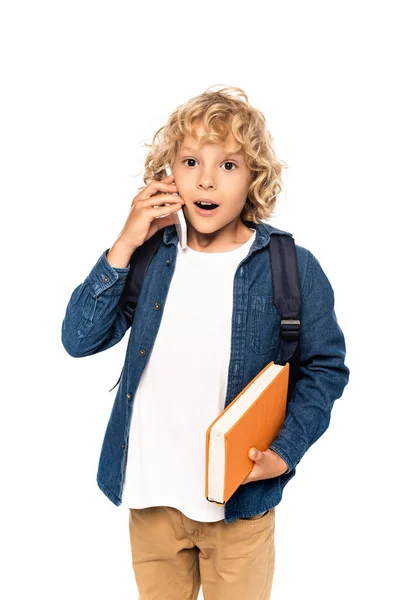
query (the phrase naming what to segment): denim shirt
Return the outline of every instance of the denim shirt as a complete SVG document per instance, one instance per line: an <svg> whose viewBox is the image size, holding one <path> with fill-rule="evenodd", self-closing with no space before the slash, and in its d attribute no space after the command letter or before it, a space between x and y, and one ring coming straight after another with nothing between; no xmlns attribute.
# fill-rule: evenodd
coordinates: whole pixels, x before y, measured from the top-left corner
<svg viewBox="0 0 400 600"><path fill-rule="evenodd" d="M296 466L310 446L320 437L329 426L331 410L336 399L340 398L349 380L349 369L345 364L346 347L344 337L335 314L333 289L318 260L309 250L295 244L302 298L300 317L300 371L292 401L288 403L283 428L269 447L286 461L289 469L282 475L241 485L225 504L225 523L256 515L275 507L281 501L283 489L296 472ZM165 228L162 239L144 278L129 337L123 369L101 449L96 482L102 492L118 507L122 502L122 493L127 457L127 447L135 393L156 339L175 266L178 239L174 225ZM256 230L255 239L246 257L240 262L234 276L231 351L224 409L268 363L280 359L280 316L274 304L269 251L270 232L289 233L264 223L244 223ZM86 357L105 350L120 342L129 326L118 303L130 268L114 268L108 262L106 248L83 282L72 292L62 324L62 344L72 357Z"/></svg>

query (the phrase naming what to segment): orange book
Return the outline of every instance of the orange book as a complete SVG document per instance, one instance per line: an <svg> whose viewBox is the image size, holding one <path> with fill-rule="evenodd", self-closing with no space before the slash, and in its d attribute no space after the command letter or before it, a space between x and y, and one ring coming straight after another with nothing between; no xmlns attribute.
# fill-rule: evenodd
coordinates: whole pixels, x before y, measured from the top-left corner
<svg viewBox="0 0 400 600"><path fill-rule="evenodd" d="M206 446L205 495L207 500L221 504L226 503L250 472L255 464L248 455L250 448L255 447L262 451L267 450L280 431L285 420L290 366L288 362L283 366L276 364L272 361L251 380L248 384L211 424L206 433Z"/></svg>

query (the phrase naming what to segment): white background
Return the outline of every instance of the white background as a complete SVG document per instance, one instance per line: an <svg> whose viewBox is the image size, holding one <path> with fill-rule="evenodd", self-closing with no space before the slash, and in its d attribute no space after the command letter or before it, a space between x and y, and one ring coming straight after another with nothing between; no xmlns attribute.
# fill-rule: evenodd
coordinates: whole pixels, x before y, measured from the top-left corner
<svg viewBox="0 0 400 600"><path fill-rule="evenodd" d="M143 176L145 145L177 106L216 83L243 87L251 104L264 112L278 158L289 164L273 225L292 232L297 243L313 251L334 287L337 318L345 334L350 382L334 407L329 429L304 456L276 511L276 563L272 600L399 599L398 577L399 496L396 490L399 460L398 313L398 137L398 24L394 2L188 2L150 3L85 1L49 2L3 2L0 16L1 76L2 346L1 459L1 548L3 555L0 595L7 600L37 598L44 600L138 598L131 562L127 512L111 503L96 486L96 474L100 449L116 390L108 392L120 375L128 336L106 352L79 360L68 355L61 343L61 325L72 290L82 282L102 252L113 244L124 223Z"/></svg>

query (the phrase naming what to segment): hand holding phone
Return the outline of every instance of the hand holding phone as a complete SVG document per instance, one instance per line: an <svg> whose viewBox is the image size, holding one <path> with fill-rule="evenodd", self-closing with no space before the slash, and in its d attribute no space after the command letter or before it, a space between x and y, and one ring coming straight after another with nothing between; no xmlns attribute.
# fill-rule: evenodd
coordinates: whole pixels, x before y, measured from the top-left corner
<svg viewBox="0 0 400 600"><path fill-rule="evenodd" d="M173 217L178 237L180 247L183 251L187 246L187 227L185 217L181 207L178 211L173 213ZM171 169L169 164L167 162L166 168L166 172L169 177L172 174ZM177 193L173 193L173 195L180 195Z"/></svg>

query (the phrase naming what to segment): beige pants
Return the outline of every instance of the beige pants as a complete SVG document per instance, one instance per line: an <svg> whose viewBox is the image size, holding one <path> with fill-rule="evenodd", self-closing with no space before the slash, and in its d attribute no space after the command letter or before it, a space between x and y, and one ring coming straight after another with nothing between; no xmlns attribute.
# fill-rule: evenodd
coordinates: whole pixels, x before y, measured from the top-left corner
<svg viewBox="0 0 400 600"><path fill-rule="evenodd" d="M248 519L239 519L228 524L223 520L215 522L201 522L190 519L177 509L167 506L160 506L141 509L129 509L129 528L133 568L140 600L197 600L201 585L204 600L270 600L275 560L274 532L275 528L275 509Z"/></svg>

